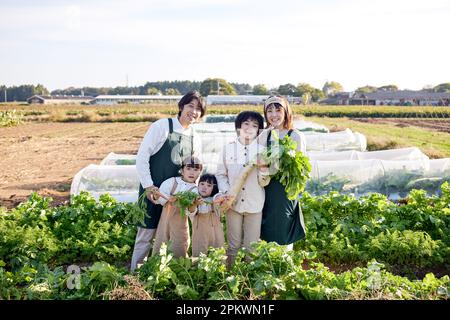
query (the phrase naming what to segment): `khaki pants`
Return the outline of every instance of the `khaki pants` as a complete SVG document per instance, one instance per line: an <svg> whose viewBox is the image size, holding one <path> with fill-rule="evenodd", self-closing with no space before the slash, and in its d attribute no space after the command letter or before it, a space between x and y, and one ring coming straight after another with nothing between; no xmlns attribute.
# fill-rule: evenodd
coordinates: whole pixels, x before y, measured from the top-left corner
<svg viewBox="0 0 450 320"><path fill-rule="evenodd" d="M145 259L148 255L151 249L151 241L154 237L156 229L149 229L138 227L132 258L130 270L132 272L134 272L139 264L142 264Z"/></svg>
<svg viewBox="0 0 450 320"><path fill-rule="evenodd" d="M197 213L192 219L192 257L198 257L202 253L207 253L209 247L219 248L224 246L224 236L223 227L221 222L220 217L213 212L205 214Z"/></svg>
<svg viewBox="0 0 450 320"><path fill-rule="evenodd" d="M164 242L168 245L172 251L174 257L186 257L190 241L188 220L187 216L181 217L180 213L180 209L169 203L164 206L155 236L155 241L153 246L152 255L159 255L161 246Z"/></svg>
<svg viewBox="0 0 450 320"><path fill-rule="evenodd" d="M228 257L227 262L228 268L233 264L238 250L243 247L251 250L250 244L259 240L260 239L260 235L262 216L262 212L254 213L239 213L231 209L226 214L228 247L227 255Z"/></svg>

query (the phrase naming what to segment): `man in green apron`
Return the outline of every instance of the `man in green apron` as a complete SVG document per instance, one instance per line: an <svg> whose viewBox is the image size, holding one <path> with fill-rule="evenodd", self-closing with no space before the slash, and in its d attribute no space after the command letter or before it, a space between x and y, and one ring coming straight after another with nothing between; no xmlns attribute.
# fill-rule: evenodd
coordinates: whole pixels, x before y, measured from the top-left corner
<svg viewBox="0 0 450 320"><path fill-rule="evenodd" d="M152 124L144 137L139 149L136 160L136 168L140 182L139 193L139 197L146 189L148 195L146 199L148 218L147 216L143 225L138 227L131 264L131 271L134 272L139 264L141 264L148 255L151 249L151 241L154 237L157 226L161 215L162 209L162 205L157 205L151 201L151 193L157 191L162 182L172 177L178 176L182 161L185 157L198 154L201 148L201 142L191 125L204 116L206 109L201 95L196 91L191 91L182 97L178 104L179 108L179 112L176 118L163 119L159 120Z"/></svg>

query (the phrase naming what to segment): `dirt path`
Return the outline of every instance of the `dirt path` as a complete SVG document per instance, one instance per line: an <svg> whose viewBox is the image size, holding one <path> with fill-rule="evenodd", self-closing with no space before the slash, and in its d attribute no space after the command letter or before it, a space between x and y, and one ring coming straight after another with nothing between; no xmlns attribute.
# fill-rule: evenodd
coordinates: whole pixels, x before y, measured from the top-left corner
<svg viewBox="0 0 450 320"><path fill-rule="evenodd" d="M376 118L356 118L352 120L363 122L378 124L394 124L400 127L414 126L419 127L430 129L443 132L450 133L450 119L398 119Z"/></svg>
<svg viewBox="0 0 450 320"><path fill-rule="evenodd" d="M149 123L31 123L9 128L0 128L0 206L13 207L25 200L34 190L43 195L50 196L55 200L55 204L61 203L69 199L70 184L74 175L81 169L90 164L98 164L109 152L122 153L136 153L143 137L149 126Z"/></svg>
<svg viewBox="0 0 450 320"><path fill-rule="evenodd" d="M61 203L69 199L70 185L75 174L84 167L90 164L98 164L110 152L136 154L143 136L150 125L146 122L140 123L29 123L9 128L0 128L0 206L13 207L25 200L34 190L43 195L50 196L55 200L54 204ZM450 119L435 119L431 120L419 119L364 119L354 119L362 122L395 124L399 126L418 126L450 133Z"/></svg>

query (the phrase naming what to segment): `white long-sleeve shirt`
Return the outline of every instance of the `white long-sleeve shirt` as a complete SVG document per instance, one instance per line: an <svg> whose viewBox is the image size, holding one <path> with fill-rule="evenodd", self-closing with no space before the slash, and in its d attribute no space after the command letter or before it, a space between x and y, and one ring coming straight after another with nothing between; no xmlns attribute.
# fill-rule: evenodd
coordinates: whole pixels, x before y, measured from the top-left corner
<svg viewBox="0 0 450 320"><path fill-rule="evenodd" d="M257 154L262 151L263 147L257 143L256 138L250 145L243 145L237 138L235 141L224 146L219 161L216 174L219 189L221 193L225 193L229 190L231 185L240 177L240 172L249 162L254 160ZM251 171L239 193L236 197L235 203L233 210L242 213L246 212L251 213L257 213L262 211L265 199L265 192L264 188L270 181L270 177L265 175L256 168Z"/></svg>
<svg viewBox="0 0 450 320"><path fill-rule="evenodd" d="M198 193L197 185L195 183L191 183L183 181L181 177L173 177L164 181L161 185L159 189L159 190L162 194L168 198L171 196L171 192L174 185L175 181L177 182L177 186L174 192L173 191L173 195L179 192L191 190L193 192ZM156 202L157 203L164 206L167 202L166 198L161 197L160 196ZM192 213L190 214L195 214L197 211L197 207Z"/></svg>
<svg viewBox="0 0 450 320"><path fill-rule="evenodd" d="M151 125L144 137L137 154L136 162L136 166L138 177L144 189L153 185L153 180L151 176L149 161L150 157L158 152L163 146L169 135L169 122L167 118L158 120ZM199 136L193 132L192 126L186 129L182 125L176 117L172 118L173 126L173 131L185 135L189 136L193 133L193 154L197 156L201 151L201 140ZM171 161L171 159L167 159L167 161Z"/></svg>

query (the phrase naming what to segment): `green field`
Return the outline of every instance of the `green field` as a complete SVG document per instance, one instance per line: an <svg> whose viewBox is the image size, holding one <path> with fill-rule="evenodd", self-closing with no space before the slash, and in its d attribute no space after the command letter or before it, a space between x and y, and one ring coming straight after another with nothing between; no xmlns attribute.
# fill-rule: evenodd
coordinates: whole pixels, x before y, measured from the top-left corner
<svg viewBox="0 0 450 320"><path fill-rule="evenodd" d="M348 127L365 135L368 139L368 150L378 150L412 146L418 147L431 158L450 157L450 134L427 128L412 126L400 127L393 123L366 123L352 120L352 118L412 119L427 120L442 120L443 126L450 125L450 107L398 107L376 106L319 106L311 105L305 106L293 105L295 115L304 117L308 120L323 124L329 127L337 127L342 130ZM114 106L49 105L7 104L0 104L0 126L6 126L17 125L24 122L152 122L169 115L175 115L178 111L177 106L164 104L156 105L136 105L122 104ZM215 105L208 107L208 114L234 114L246 110L262 111L261 106L249 105L229 105L225 106Z"/></svg>
<svg viewBox="0 0 450 320"><path fill-rule="evenodd" d="M389 149L414 146L419 148L426 154L432 158L450 157L450 134L448 133L414 126L402 127L392 124L365 123L347 118L341 118L313 117L305 119L322 124L330 128L349 128L353 131L359 132L365 135L368 141L368 151L376 150ZM445 122L450 125L450 122Z"/></svg>

